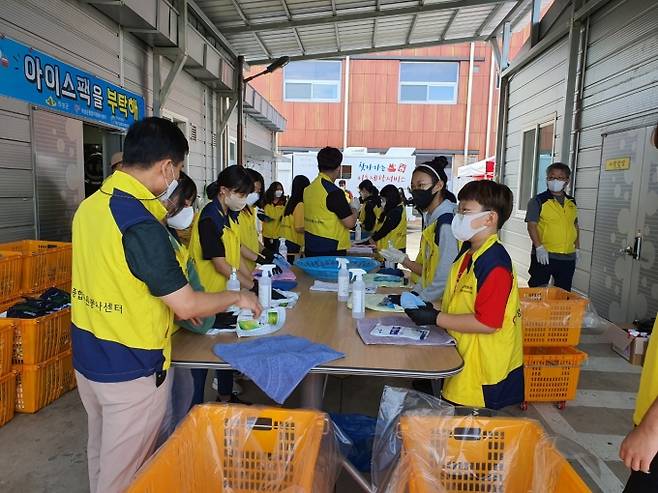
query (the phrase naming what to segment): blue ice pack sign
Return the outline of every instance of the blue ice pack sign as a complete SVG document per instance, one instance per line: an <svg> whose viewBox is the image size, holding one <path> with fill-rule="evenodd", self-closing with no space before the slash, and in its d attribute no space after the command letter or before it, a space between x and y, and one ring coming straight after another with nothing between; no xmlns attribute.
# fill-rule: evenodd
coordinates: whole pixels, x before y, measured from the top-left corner
<svg viewBox="0 0 658 493"><path fill-rule="evenodd" d="M144 98L117 86L6 37L0 35L0 94L74 116L103 123L109 126L126 129L134 122L145 116Z"/></svg>

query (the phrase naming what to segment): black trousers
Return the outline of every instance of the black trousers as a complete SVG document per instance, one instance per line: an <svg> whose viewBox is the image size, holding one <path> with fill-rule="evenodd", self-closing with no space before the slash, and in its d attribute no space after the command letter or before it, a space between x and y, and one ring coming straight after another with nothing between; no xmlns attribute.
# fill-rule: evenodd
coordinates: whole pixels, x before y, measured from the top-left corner
<svg viewBox="0 0 658 493"><path fill-rule="evenodd" d="M658 492L658 456L653 459L650 468L650 472L649 474L639 471L632 471L623 493L653 493Z"/></svg>
<svg viewBox="0 0 658 493"><path fill-rule="evenodd" d="M531 256L531 264L528 272L530 276L528 283L528 287L540 287L548 285L552 276L554 280L554 286L561 288L567 291L571 291L573 278L576 266L576 260L558 260L551 258L548 265L543 265L538 262L534 252Z"/></svg>

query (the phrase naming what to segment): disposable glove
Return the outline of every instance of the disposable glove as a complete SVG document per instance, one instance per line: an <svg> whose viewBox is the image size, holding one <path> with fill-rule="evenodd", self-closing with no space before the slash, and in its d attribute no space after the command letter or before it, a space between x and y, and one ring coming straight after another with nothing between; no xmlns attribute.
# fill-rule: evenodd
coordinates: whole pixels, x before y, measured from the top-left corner
<svg viewBox="0 0 658 493"><path fill-rule="evenodd" d="M440 311L435 309L431 304L429 304L422 308L410 309L406 309L405 312L417 326L433 326L437 325L437 317Z"/></svg>
<svg viewBox="0 0 658 493"><path fill-rule="evenodd" d="M544 265L548 265L549 263L549 255L547 251L543 245L540 245L540 246L536 248L536 257L539 264Z"/></svg>
<svg viewBox="0 0 658 493"><path fill-rule="evenodd" d="M382 250L381 249L380 254L388 261L402 264L408 258L407 254L395 248L386 248Z"/></svg>

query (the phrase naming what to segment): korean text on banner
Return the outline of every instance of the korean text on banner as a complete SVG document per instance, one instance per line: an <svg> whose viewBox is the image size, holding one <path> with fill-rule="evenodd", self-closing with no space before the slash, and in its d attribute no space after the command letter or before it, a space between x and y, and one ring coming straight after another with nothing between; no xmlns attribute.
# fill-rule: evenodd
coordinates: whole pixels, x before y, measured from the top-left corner
<svg viewBox="0 0 658 493"><path fill-rule="evenodd" d="M71 115L123 129L145 116L144 99L140 96L85 72L38 51L5 37L0 37L0 94Z"/></svg>

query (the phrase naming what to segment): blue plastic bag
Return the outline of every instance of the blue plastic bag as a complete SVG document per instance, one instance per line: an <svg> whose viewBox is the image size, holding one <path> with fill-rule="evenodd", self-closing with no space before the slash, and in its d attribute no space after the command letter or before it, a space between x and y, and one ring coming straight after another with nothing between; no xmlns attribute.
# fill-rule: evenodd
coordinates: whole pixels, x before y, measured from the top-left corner
<svg viewBox="0 0 658 493"><path fill-rule="evenodd" d="M337 427L351 440L353 445L348 456L351 463L361 472L370 472L371 467L372 449L377 419L369 416L358 414L331 414L330 416Z"/></svg>

